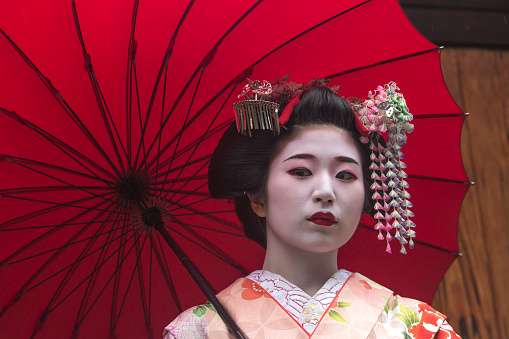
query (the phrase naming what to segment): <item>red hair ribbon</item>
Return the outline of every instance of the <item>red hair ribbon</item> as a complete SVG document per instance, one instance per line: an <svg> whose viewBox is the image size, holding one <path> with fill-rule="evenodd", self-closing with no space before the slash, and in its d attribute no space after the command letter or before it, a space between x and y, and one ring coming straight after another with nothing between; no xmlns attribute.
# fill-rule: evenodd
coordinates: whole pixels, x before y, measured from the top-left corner
<svg viewBox="0 0 509 339"><path fill-rule="evenodd" d="M299 104L300 100L300 94L291 99L291 100L286 106L283 111L280 117L279 118L279 124L280 126L284 126L288 121L289 120L294 108ZM360 134L364 137L368 137L369 135L369 131L360 120L358 115L354 112L355 120L355 124L356 128Z"/></svg>

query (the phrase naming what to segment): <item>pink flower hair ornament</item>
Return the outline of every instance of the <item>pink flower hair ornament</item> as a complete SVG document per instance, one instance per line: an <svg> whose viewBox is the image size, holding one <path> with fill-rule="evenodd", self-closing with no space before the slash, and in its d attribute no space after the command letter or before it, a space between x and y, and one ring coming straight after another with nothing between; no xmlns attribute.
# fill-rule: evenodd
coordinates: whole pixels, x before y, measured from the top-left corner
<svg viewBox="0 0 509 339"><path fill-rule="evenodd" d="M406 254L406 244L411 250L414 246L415 224L411 219L414 215L410 210L412 204L409 199L407 177L402 149L408 139L406 133L411 133L414 127L410 122L413 118L409 111L404 98L394 81L383 86L378 86L376 90L368 92L368 98L363 100L356 98L344 98L350 105L355 115L355 127L361 135L360 139L361 143L369 143L371 164L370 165L374 206L376 223L374 227L378 232L378 239L387 241L386 252L393 253L389 242L395 237L401 245L400 253ZM294 82L288 82L288 75L280 82L256 81L248 80L239 97L243 96L245 100L233 104L238 131L243 134L251 136L251 130L256 129L271 130L278 134L281 126L285 126L298 103L302 92L313 87L324 86L337 93L341 86L327 86L327 79L314 79L306 84L298 84ZM286 104L283 111L279 117L280 104ZM387 134L387 141L382 143L380 139L384 139L383 134Z"/></svg>

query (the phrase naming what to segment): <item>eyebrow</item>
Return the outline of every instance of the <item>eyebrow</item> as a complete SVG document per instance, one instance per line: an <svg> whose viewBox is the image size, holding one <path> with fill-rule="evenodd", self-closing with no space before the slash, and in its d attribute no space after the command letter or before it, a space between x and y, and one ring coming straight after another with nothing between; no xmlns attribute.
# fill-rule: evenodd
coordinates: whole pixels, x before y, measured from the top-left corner
<svg viewBox="0 0 509 339"><path fill-rule="evenodd" d="M284 160L283 162L294 159L312 159L316 157L310 154L296 154ZM334 159L340 161L338 162L353 163L357 165L360 166L358 162L354 159L346 156L339 156L334 158Z"/></svg>

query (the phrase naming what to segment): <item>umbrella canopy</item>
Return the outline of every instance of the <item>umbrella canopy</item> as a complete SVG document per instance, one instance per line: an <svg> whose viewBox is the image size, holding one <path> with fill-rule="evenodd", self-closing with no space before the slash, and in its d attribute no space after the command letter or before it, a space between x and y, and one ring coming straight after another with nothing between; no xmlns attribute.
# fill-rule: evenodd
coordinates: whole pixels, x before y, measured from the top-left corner
<svg viewBox="0 0 509 339"><path fill-rule="evenodd" d="M459 208L467 187L459 150L462 113L449 95L441 74L438 49L415 30L395 0L309 2L302 0L229 1L87 0L60 0L28 1L8 0L0 4L0 333L7 338L101 337L158 337L166 324L185 308L205 301L202 294L160 236L147 222L147 212L159 213L167 229L218 292L236 278L262 266L263 249L245 238L229 203L208 199L206 175L209 158L225 127L233 120L231 107L245 78L271 80L289 74L292 81L305 82L314 77L325 77L342 86L340 95L362 97L377 86L394 80L401 89L415 118L415 129L405 147L418 243L408 256L385 254L385 243L377 242L372 220L365 219L353 239L340 252L340 263L347 269L359 271L403 295L430 301L437 285L457 251L456 232Z"/></svg>

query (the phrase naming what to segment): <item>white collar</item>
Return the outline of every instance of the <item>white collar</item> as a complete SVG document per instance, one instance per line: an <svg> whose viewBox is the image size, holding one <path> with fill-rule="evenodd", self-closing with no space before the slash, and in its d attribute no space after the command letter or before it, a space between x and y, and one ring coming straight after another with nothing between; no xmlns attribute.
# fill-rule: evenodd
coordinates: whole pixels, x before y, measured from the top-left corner
<svg viewBox="0 0 509 339"><path fill-rule="evenodd" d="M295 284L293 284L281 276L265 270L258 270L251 273L246 278L255 282L267 291L295 320L297 320L308 333L312 333L324 313L348 278L352 273L346 270L342 269L334 274L322 287L315 295L311 297Z"/></svg>

